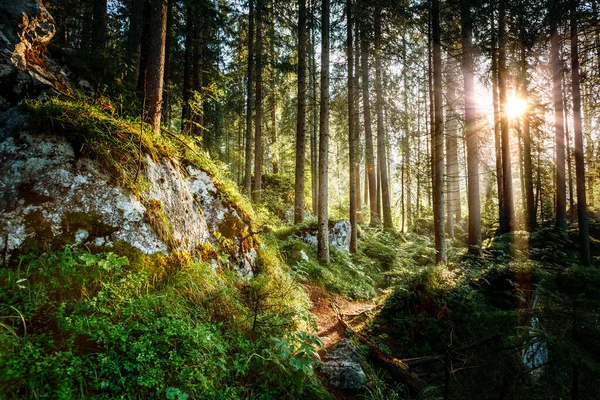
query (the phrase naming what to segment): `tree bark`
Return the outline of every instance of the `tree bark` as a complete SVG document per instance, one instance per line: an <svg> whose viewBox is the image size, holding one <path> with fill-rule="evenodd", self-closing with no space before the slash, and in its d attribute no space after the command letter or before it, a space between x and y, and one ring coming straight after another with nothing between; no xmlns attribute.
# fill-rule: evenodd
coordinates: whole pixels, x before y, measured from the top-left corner
<svg viewBox="0 0 600 400"><path fill-rule="evenodd" d="M107 12L107 0L93 0L93 13L91 47L92 51L95 52L104 49L106 45L108 17Z"/></svg>
<svg viewBox="0 0 600 400"><path fill-rule="evenodd" d="M263 159L262 136L262 45L262 26L263 0L257 0L256 45L256 94L255 127L254 169L254 175L252 193L252 200L256 202L260 201L262 185L262 169Z"/></svg>
<svg viewBox="0 0 600 400"><path fill-rule="evenodd" d="M193 86L193 51L194 43L193 39L194 21L194 14L192 6L187 6L186 9L187 16L186 17L185 45L184 62L183 89L182 104L182 119L181 130L182 134L191 134L192 130L190 122L191 120L191 110L190 103Z"/></svg>
<svg viewBox="0 0 600 400"><path fill-rule="evenodd" d="M251 193L252 173L252 147L253 139L252 124L253 92L254 70L254 0L249 0L249 13L248 36L247 77L246 100L246 124L245 147L245 163L244 188L249 197Z"/></svg>
<svg viewBox="0 0 600 400"><path fill-rule="evenodd" d="M144 82L145 108L145 120L152 126L152 130L156 133L160 133L161 114L161 110L163 87L166 35L167 3L163 0L152 1L151 8L150 26L152 27L149 34L148 61L148 66L146 70Z"/></svg>
<svg viewBox="0 0 600 400"><path fill-rule="evenodd" d="M166 42L165 47L165 64L163 82L164 80L163 94L162 115L162 119L167 126L170 122L170 118L171 102L170 103L171 93L170 83L171 77L171 52L173 49L173 37L172 32L174 19L173 14L174 0L168 0L167 9L168 9L167 14Z"/></svg>
<svg viewBox="0 0 600 400"><path fill-rule="evenodd" d="M311 111L312 121L310 146L311 146L310 158L311 164L311 184L312 212L315 217L318 212L318 150L317 129L318 123L317 102L316 65L314 44L315 42L314 37L315 35L311 28L311 39L310 52L311 56L310 65L311 63L309 76L311 91Z"/></svg>
<svg viewBox="0 0 600 400"><path fill-rule="evenodd" d="M526 205L525 212L526 210L526 229L530 232L534 231L537 225L535 207L533 187L533 178L532 163L531 148L530 119L529 112L527 106L522 116L523 132L523 152L524 174ZM522 84L521 95L526 104L528 101L528 90L527 69L526 52L525 45L521 44L521 82Z"/></svg>
<svg viewBox="0 0 600 400"><path fill-rule="evenodd" d="M566 192L565 169L565 148L564 131L563 108L563 95L561 81L561 63L559 54L560 46L558 34L557 21L559 15L558 4L553 0L549 0L550 31L551 49L551 63L553 86L554 120L555 129L556 173L556 228L562 232L566 232Z"/></svg>
<svg viewBox="0 0 600 400"><path fill-rule="evenodd" d="M304 221L304 189L305 167L305 148L306 114L306 4L305 0L299 0L298 39L298 100L297 121L296 144L295 189L294 223L296 224Z"/></svg>
<svg viewBox="0 0 600 400"><path fill-rule="evenodd" d="M393 230L393 224L391 210L391 202L388 175L385 134L383 112L384 102L383 97L382 76L381 53L381 25L382 11L380 7L375 10L375 58L376 80L375 84L376 96L377 120L377 141L378 163L381 179L380 178L381 194L381 202L383 218L383 225L384 229Z"/></svg>
<svg viewBox="0 0 600 400"><path fill-rule="evenodd" d="M570 0L570 7L571 59L572 90L573 100L573 119L574 125L575 157L577 197L578 222L580 246L580 259L582 264L587 265L591 264L589 233L587 209L586 189L582 126L581 107L580 77L579 64L577 14L577 0Z"/></svg>
<svg viewBox="0 0 600 400"><path fill-rule="evenodd" d="M320 119L319 156L319 191L318 214L318 261L324 264L329 263L329 245L328 222L328 162L329 128L329 113L330 109L329 84L330 18L330 0L322 0L322 21L321 50L321 86Z"/></svg>
<svg viewBox="0 0 600 400"><path fill-rule="evenodd" d="M348 122L349 144L349 218L351 227L350 238L350 253L357 253L357 187L356 172L358 164L356 155L358 146L357 133L355 128L354 109L355 104L354 97L355 96L354 75L353 30L353 17L352 0L346 0L347 30L347 64L348 74L347 78L348 92Z"/></svg>
<svg viewBox="0 0 600 400"><path fill-rule="evenodd" d="M506 17L505 0L500 0L499 7L499 40L498 63L498 69L500 100L501 134L502 160L503 174L502 173L503 187L503 204L504 208L503 215L503 220L500 221L500 232L510 232L514 231L514 225L515 221L514 212L511 157L509 129L509 120L506 112L507 92L506 50L506 42L505 21Z"/></svg>
<svg viewBox="0 0 600 400"><path fill-rule="evenodd" d="M127 60L127 72L125 76L125 80L131 87L136 88L139 78L140 57L142 42L143 16L144 0L132 0L131 5L129 21L129 28L127 38L125 59Z"/></svg>
<svg viewBox="0 0 600 400"><path fill-rule="evenodd" d="M479 166L479 131L476 121L476 110L473 61L472 34L472 28L473 24L469 4L469 0L461 0L461 39L463 51L462 54L462 70L464 82L465 121L466 128L468 199L468 242L469 252L473 254L479 254L481 247L480 197Z"/></svg>
<svg viewBox="0 0 600 400"><path fill-rule="evenodd" d="M356 191L357 224L362 224L363 222L361 199L361 190L360 167L361 160L360 141L359 101L359 72L360 68L359 61L360 48L358 23L354 23L354 78L354 95L353 114L356 143L356 161L355 169Z"/></svg>
<svg viewBox="0 0 600 400"><path fill-rule="evenodd" d="M377 213L377 196L375 172L375 161L373 139L371 120L371 115L369 91L369 65L368 60L369 44L365 29L361 29L361 68L362 80L363 104L365 140L365 151L369 193L370 215L370 227L377 227L379 224L379 217Z"/></svg>
<svg viewBox="0 0 600 400"><path fill-rule="evenodd" d="M444 147L442 107L441 50L441 39L439 13L439 0L432 0L432 23L433 59L434 113L435 118L434 123L433 159L434 163L433 207L434 217L434 228L436 259L436 263L447 263L446 252L445 233L444 216Z"/></svg>
<svg viewBox="0 0 600 400"><path fill-rule="evenodd" d="M273 0L271 12L270 41L271 65L271 80L270 84L271 88L270 104L271 120L271 144L272 166L274 174L279 174L280 170L279 165L279 159L278 138L276 112L277 110L277 99L276 76L276 64L277 62L275 48L276 35L275 24L275 0ZM305 46L305 71L306 69L306 39L304 40ZM305 28L305 37L306 35L306 26ZM299 0L303 2L307 0Z"/></svg>
<svg viewBox="0 0 600 400"><path fill-rule="evenodd" d="M491 35L492 41L491 45L492 53L491 57L492 85L494 130L495 148L495 157L496 173L498 200L498 220L501 225L505 219L504 216L504 199L503 178L502 155L499 106L498 85L498 62L497 43L494 13L492 9L491 18Z"/></svg>
<svg viewBox="0 0 600 400"><path fill-rule="evenodd" d="M457 117L454 112L451 112L456 102L456 90L454 64L448 65L447 82L447 98L446 127L446 133L445 137L446 141L446 196L447 200L446 225L446 230L449 237L454 238L454 230L455 214L457 198L459 194L457 188L459 184L458 167L458 124Z"/></svg>

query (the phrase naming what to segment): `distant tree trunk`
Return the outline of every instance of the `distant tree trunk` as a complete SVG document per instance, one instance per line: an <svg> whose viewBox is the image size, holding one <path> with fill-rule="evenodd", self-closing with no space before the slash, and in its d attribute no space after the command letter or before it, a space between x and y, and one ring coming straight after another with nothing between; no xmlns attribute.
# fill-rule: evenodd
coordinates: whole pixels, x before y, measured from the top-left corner
<svg viewBox="0 0 600 400"><path fill-rule="evenodd" d="M371 114L369 92L369 65L368 60L369 44L365 29L361 29L361 66L362 82L364 123L365 137L365 146L366 166L368 178L370 213L370 226L375 227L379 225L379 217L377 213L377 196L375 172L375 163L373 139L371 120Z"/></svg>
<svg viewBox="0 0 600 400"><path fill-rule="evenodd" d="M255 127L254 171L254 178L252 192L252 200L256 202L260 201L262 185L262 166L263 160L262 137L262 44L262 24L263 0L257 0L256 30L257 34L256 39L256 94Z"/></svg>
<svg viewBox="0 0 600 400"><path fill-rule="evenodd" d="M353 19L352 0L346 0L347 32L347 62L348 74L347 78L348 92L348 121L349 143L349 218L351 227L350 238L350 253L357 253L357 187L356 172L358 164L357 161L357 150L358 146L357 131L355 128L355 112L354 108L355 104L354 98L355 94L354 66L353 41Z"/></svg>
<svg viewBox="0 0 600 400"><path fill-rule="evenodd" d="M329 263L329 245L328 222L328 166L329 122L330 102L329 93L329 69L330 31L330 0L322 0L322 21L321 50L321 90L320 113L319 163L319 191L318 214L318 235L317 239L318 247L318 261L324 264Z"/></svg>
<svg viewBox="0 0 600 400"><path fill-rule="evenodd" d="M137 82L137 90L143 94L145 89L145 82L149 61L149 56L150 40L152 31L151 24L151 17L152 7L149 1L145 0L143 5L142 30L139 63L139 74Z"/></svg>
<svg viewBox="0 0 600 400"><path fill-rule="evenodd" d="M498 200L498 220L501 225L505 221L504 214L504 199L503 178L502 155L499 106L498 91L498 58L497 47L496 30L494 26L495 18L493 9L491 15L492 59L491 67L492 75L493 116L494 122L495 156L496 173Z"/></svg>
<svg viewBox="0 0 600 400"><path fill-rule="evenodd" d="M107 7L107 0L93 0L93 13L91 47L92 51L98 51L104 49L106 45L107 35L107 26L108 22Z"/></svg>
<svg viewBox="0 0 600 400"><path fill-rule="evenodd" d="M299 0L298 39L298 102L297 121L296 144L295 189L294 223L297 224L304 220L304 188L305 166L305 146L306 114L306 5L305 0Z"/></svg>
<svg viewBox="0 0 600 400"><path fill-rule="evenodd" d="M277 62L275 50L276 33L275 26L275 0L273 0L272 8L271 12L270 41L271 65L271 80L270 84L271 88L270 104L271 120L271 148L273 172L275 174L279 174L279 165L278 142L276 112L277 111L276 104L277 97L276 82L276 64ZM306 43L305 45L305 60L306 58ZM306 28L305 30L305 37L306 35Z"/></svg>
<svg viewBox="0 0 600 400"><path fill-rule="evenodd" d="M187 6L186 9L187 16L186 17L185 43L184 62L183 88L182 105L182 117L181 130L182 134L191 134L192 128L190 122L191 118L191 112L190 101L192 97L193 83L193 51L194 43L193 39L194 21L194 14L192 6Z"/></svg>
<svg viewBox="0 0 600 400"><path fill-rule="evenodd" d="M563 97L561 81L561 63L559 53L560 46L558 34L557 23L560 14L557 3L553 0L549 0L551 55L551 64L553 79L553 92L554 114L555 125L556 177L556 228L563 232L566 232L566 193L565 170L565 154L563 108Z"/></svg>
<svg viewBox="0 0 600 400"><path fill-rule="evenodd" d="M453 64L448 65L447 83L447 97L446 130L446 187L447 208L446 219L446 230L449 237L454 238L455 207L456 199L459 191L455 188L459 185L458 166L458 144L457 119L455 113L451 112L456 102L456 88L455 84L456 78Z"/></svg>
<svg viewBox="0 0 600 400"><path fill-rule="evenodd" d="M511 158L509 128L509 120L506 112L507 92L506 50L506 42L505 21L506 17L505 0L500 0L499 5L499 39L498 68L500 99L501 131L502 160L503 172L502 176L503 184L503 203L504 207L503 218L500 222L500 232L513 232L515 220L514 211Z"/></svg>
<svg viewBox="0 0 600 400"><path fill-rule="evenodd" d="M125 80L129 86L136 88L139 77L140 56L142 43L143 15L144 5L144 0L132 0L131 4L129 22L129 28L127 38L125 59L127 64L127 72L125 76Z"/></svg>
<svg viewBox="0 0 600 400"><path fill-rule="evenodd" d="M311 94L311 112L312 120L310 145L311 149L310 155L311 161L311 184L312 212L315 217L318 212L318 151L317 128L318 124L317 103L316 66L314 42L314 32L311 36L310 55L311 53L309 80L310 80Z"/></svg>
<svg viewBox="0 0 600 400"><path fill-rule="evenodd" d="M252 157L252 144L253 140L252 123L253 86L254 74L254 0L249 0L249 8L248 41L248 52L246 100L246 124L245 147L245 163L244 188L249 197L251 193Z"/></svg>
<svg viewBox="0 0 600 400"><path fill-rule="evenodd" d="M582 130L581 103L579 63L578 42L577 40L578 36L577 0L570 0L571 16L570 20L571 42L571 61L572 83L573 105L574 134L575 146L575 160L577 192L578 226L579 230L580 250L580 255L581 263L585 265L591 265L589 231L588 222L585 180L585 173Z"/></svg>
<svg viewBox="0 0 600 400"><path fill-rule="evenodd" d="M159 134L160 130L164 69L166 35L167 3L163 0L152 1L151 8L150 26L154 28L150 30L149 38L148 57L148 64L145 75L145 113L146 121L151 125L154 132Z"/></svg>
<svg viewBox="0 0 600 400"><path fill-rule="evenodd" d="M171 101L170 103L171 93L170 81L171 79L171 52L173 49L173 37L172 33L174 20L173 15L174 0L168 0L167 9L167 25L165 51L165 64L163 81L164 80L162 112L162 119L167 126L170 122L170 117Z"/></svg>
<svg viewBox="0 0 600 400"><path fill-rule="evenodd" d="M360 68L359 59L360 49L358 24L355 20L354 27L355 31L354 38L354 81L353 85L354 89L354 95L353 114L356 143L356 158L355 169L356 191L357 224L362 224L363 222L361 199L361 189L360 166L361 161L360 144L360 132L359 109L359 72Z"/></svg>
<svg viewBox="0 0 600 400"><path fill-rule="evenodd" d="M571 146L568 126L569 114L568 109L567 88L566 71L563 71L562 76L563 93L564 93L563 99L564 123L565 142L566 164L566 178L568 187L569 199L569 206L567 212L567 216L569 220L573 221L575 212L574 199L575 195L574 193L573 178L572 167Z"/></svg>
<svg viewBox="0 0 600 400"><path fill-rule="evenodd" d="M413 218L412 205L411 152L411 134L409 124L409 120L410 116L408 98L410 92L408 80L407 68L403 68L402 76L404 92L403 99L404 117L403 126L404 130L403 141L403 163L402 172L405 177L403 177L403 191L406 186L406 199L403 192L402 196L403 208L403 222L402 231L405 231L405 226L409 227L412 226L412 216ZM404 65L408 65L406 57L407 53L407 41L406 36L403 36L402 41L402 59ZM404 215L404 207L406 212L406 218ZM420 101L417 97L416 102Z"/></svg>
<svg viewBox="0 0 600 400"><path fill-rule="evenodd" d="M205 79L204 74L206 66L206 50L207 46L206 21L202 20L202 16L196 7L195 11L194 30L193 72L193 92L200 94L199 104L195 104L193 108L191 117L193 121L192 126L193 135L200 138L204 139L205 128L204 111L203 89L205 85ZM206 143L202 144L206 147Z"/></svg>
<svg viewBox="0 0 600 400"><path fill-rule="evenodd" d="M433 146L435 124L434 101L433 55L432 26L432 19L431 4L430 6L429 13L428 36L428 84L429 106L429 128L428 130L429 134L426 138L426 142L428 166L428 176L431 178L427 180L428 205L431 209L433 201L433 187L435 171L434 165Z"/></svg>
<svg viewBox="0 0 600 400"><path fill-rule="evenodd" d="M383 113L384 102L383 98L382 77L381 52L381 22L382 12L381 8L377 8L375 12L375 58L376 80L375 84L376 96L377 120L377 140L378 162L381 178L381 200L383 219L383 228L393 230L393 224L391 210L391 202L388 175L386 147L385 133Z"/></svg>
<svg viewBox="0 0 600 400"><path fill-rule="evenodd" d="M463 51L462 52L462 70L464 82L464 94L467 156L468 204L468 240L469 252L475 254L480 254L481 244L480 202L479 179L479 131L477 124L474 77L472 38L472 31L473 23L469 4L469 0L461 0L461 39Z"/></svg>
<svg viewBox="0 0 600 400"><path fill-rule="evenodd" d="M444 185L444 139L442 110L441 45L440 23L439 16L440 12L439 5L439 0L432 0L432 20L433 62L434 96L434 112L435 113L433 146L434 146L433 158L434 162L433 201L436 260L436 263L446 263L445 225L444 224L444 197L443 193Z"/></svg>

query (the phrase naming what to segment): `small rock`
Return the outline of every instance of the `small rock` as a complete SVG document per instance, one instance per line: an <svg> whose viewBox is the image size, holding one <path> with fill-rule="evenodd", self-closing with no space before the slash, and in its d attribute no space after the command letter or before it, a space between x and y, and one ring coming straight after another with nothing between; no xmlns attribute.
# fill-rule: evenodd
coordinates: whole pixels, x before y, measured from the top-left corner
<svg viewBox="0 0 600 400"><path fill-rule="evenodd" d="M366 382L366 376L360 364L361 358L353 344L347 339L343 338L333 350L325 356L325 360L319 367L321 373L326 376L330 384L335 387L342 389L358 389L364 386Z"/></svg>

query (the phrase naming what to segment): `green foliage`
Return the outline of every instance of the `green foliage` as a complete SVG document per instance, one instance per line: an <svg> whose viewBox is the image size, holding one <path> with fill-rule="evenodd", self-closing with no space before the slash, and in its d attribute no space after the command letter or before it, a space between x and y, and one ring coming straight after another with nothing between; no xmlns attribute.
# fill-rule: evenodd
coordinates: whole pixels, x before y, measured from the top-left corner
<svg viewBox="0 0 600 400"><path fill-rule="evenodd" d="M0 269L0 398L46 398L59 399L82 398L246 398L251 394L263 398L299 397L302 393L314 398L323 394L312 372L312 357L320 344L316 337L298 331L305 322L307 299L287 288L287 299L277 291L284 281L290 285L293 280L276 265L270 265L267 257L264 262L270 274L259 274L255 280L245 280L235 273L217 274L204 262L190 262L162 278L112 253L91 254L66 247L60 251L41 255L23 255L15 266ZM268 306L257 309L250 306L257 297L249 292L262 293L269 287ZM258 317L262 322L259 329L252 329L252 321Z"/></svg>
<svg viewBox="0 0 600 400"><path fill-rule="evenodd" d="M294 186L291 178L289 175L279 174L264 174L262 177L262 189L261 200L267 209L281 220L286 220L293 214L294 196Z"/></svg>
<svg viewBox="0 0 600 400"><path fill-rule="evenodd" d="M314 283L328 290L359 300L373 299L376 295L376 288L382 278L379 268L372 262L364 264L365 258L361 259L332 246L330 250L330 263L322 266L317 260L317 246L306 243L293 235L279 241L279 245L286 262L302 280Z"/></svg>

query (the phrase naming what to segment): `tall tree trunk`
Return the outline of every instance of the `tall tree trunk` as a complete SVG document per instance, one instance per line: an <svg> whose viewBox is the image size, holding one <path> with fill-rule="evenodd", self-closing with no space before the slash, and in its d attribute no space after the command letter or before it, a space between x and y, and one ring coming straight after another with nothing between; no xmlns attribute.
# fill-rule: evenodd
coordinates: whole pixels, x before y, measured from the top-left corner
<svg viewBox="0 0 600 400"><path fill-rule="evenodd" d="M563 92L564 94L563 99L564 123L565 143L567 178L567 183L569 196L569 206L567 212L568 219L572 221L574 220L574 215L575 211L574 200L575 195L574 191L573 180L572 164L571 149L570 136L568 127L569 123L568 124L569 117L567 95L567 90L566 71L563 72L562 77Z"/></svg>
<svg viewBox="0 0 600 400"><path fill-rule="evenodd" d="M366 35L366 29L361 29L361 68L362 80L363 104L365 140L365 150L366 164L368 179L370 214L370 226L375 227L379 225L379 217L377 213L377 194L375 172L375 161L373 139L371 120L371 113L369 91L369 65L368 61L369 45L368 39Z"/></svg>
<svg viewBox="0 0 600 400"><path fill-rule="evenodd" d="M252 122L253 100L254 63L254 0L249 0L249 13L248 36L247 77L246 100L246 124L245 147L245 163L244 188L249 197L251 193L252 171L252 148L253 140Z"/></svg>
<svg viewBox="0 0 600 400"><path fill-rule="evenodd" d="M254 169L254 176L252 192L252 200L256 202L260 201L262 188L262 168L263 160L262 137L262 45L262 26L263 0L257 0L256 29L257 34L256 39L256 94L255 127Z"/></svg>
<svg viewBox="0 0 600 400"><path fill-rule="evenodd" d="M354 24L354 71L354 84L353 82L354 94L353 114L356 143L356 156L355 169L356 191L357 224L362 224L363 222L361 199L361 193L360 164L361 160L360 143L360 132L359 109L359 72L360 68L359 59L360 49L358 24L356 21Z"/></svg>
<svg viewBox="0 0 600 400"><path fill-rule="evenodd" d="M347 30L347 62L348 74L347 78L348 92L348 121L349 143L349 218L351 227L350 238L350 253L357 253L357 195L356 172L358 164L357 161L357 150L358 146L357 131L355 128L355 112L354 108L355 104L354 95L355 88L354 71L353 34L353 17L352 0L346 0Z"/></svg>
<svg viewBox="0 0 600 400"><path fill-rule="evenodd" d="M311 146L310 158L311 166L311 183L312 213L315 217L318 212L318 151L317 128L318 124L317 101L316 67L315 52L315 33L311 31L311 37L310 52L311 56L310 63L311 64L309 76L311 91L311 113L312 119L310 147Z"/></svg>
<svg viewBox="0 0 600 400"><path fill-rule="evenodd" d="M187 6L186 9L187 16L186 17L185 43L184 64L182 107L182 119L181 130L182 134L192 134L192 127L190 122L192 117L191 112L190 101L192 97L193 83L193 64L194 38L193 34L194 28L194 12L192 6Z"/></svg>
<svg viewBox="0 0 600 400"><path fill-rule="evenodd" d="M173 25L173 14L174 0L168 0L167 7L167 25L165 51L165 64L163 82L164 80L163 94L162 115L162 119L167 126L170 122L170 112L171 104L170 100L171 96L171 89L170 85L171 73L171 52L173 49L173 37L172 33Z"/></svg>
<svg viewBox="0 0 600 400"><path fill-rule="evenodd" d="M507 94L506 48L506 42L505 21L506 17L505 0L500 0L499 5L499 40L498 63L498 69L500 100L501 132L501 136L503 177L503 203L504 207L503 218L500 222L500 232L513 232L515 221L513 195L512 172L509 129L509 122L506 110Z"/></svg>
<svg viewBox="0 0 600 400"><path fill-rule="evenodd" d="M591 265L589 233L586 194L582 128L581 105L580 80L578 45L578 35L577 0L570 0L571 16L570 20L571 42L571 61L572 83L573 105L574 136L575 142L575 160L576 174L577 196L578 222L580 246L580 253L581 263L585 265Z"/></svg>
<svg viewBox="0 0 600 400"><path fill-rule="evenodd" d="M198 7L195 10L196 13L194 23L194 40L193 63L193 92L200 93L200 104L195 104L192 108L191 117L193 121L192 126L193 135L200 138L204 139L205 128L204 113L203 88L205 85L205 79L204 74L206 66L206 51L207 45L206 22L202 18L202 14L198 12ZM203 144L206 148L206 143Z"/></svg>
<svg viewBox="0 0 600 400"><path fill-rule="evenodd" d="M503 178L502 155L499 106L498 83L498 63L497 42L495 24L495 18L493 9L491 15L492 59L492 63L491 67L492 75L493 116L494 124L495 160L498 200L498 220L501 225L505 221L504 212L504 199Z"/></svg>
<svg viewBox="0 0 600 400"><path fill-rule="evenodd" d="M107 7L107 0L93 0L93 10L92 33L91 48L93 52L98 51L104 49L106 45L107 35L107 26L108 22Z"/></svg>
<svg viewBox="0 0 600 400"><path fill-rule="evenodd" d="M318 214L318 235L317 239L318 247L318 261L324 264L329 263L329 245L328 222L328 158L329 136L329 113L330 109L329 84L330 18L330 0L322 0L322 14L321 55L321 86L320 119L319 156L319 191Z"/></svg>
<svg viewBox="0 0 600 400"><path fill-rule="evenodd" d="M145 113L146 121L152 126L152 130L156 133L160 133L161 110L163 87L166 35L167 7L167 3L163 0L152 1L150 23L151 29L149 37L148 60L148 65L145 75Z"/></svg>
<svg viewBox="0 0 600 400"><path fill-rule="evenodd" d="M144 0L132 0L131 4L129 20L129 28L127 38L125 59L127 64L127 72L125 76L125 80L130 86L135 88L138 82L139 76L140 57L142 42L143 16L144 4Z"/></svg>
<svg viewBox="0 0 600 400"><path fill-rule="evenodd" d="M469 0L461 0L461 23L462 27L461 31L462 55L462 70L464 82L464 94L467 156L468 206L468 240L469 252L473 254L479 254L481 246L480 198L479 165L479 130L477 124L474 77L472 35L472 30L473 24L470 9Z"/></svg>
<svg viewBox="0 0 600 400"><path fill-rule="evenodd" d="M279 173L279 158L278 139L276 114L277 108L276 71L276 67L277 59L275 51L276 32L275 27L275 8L276 2L273 0L272 8L271 12L270 41L271 65L271 80L270 84L271 88L270 104L271 120L271 148L273 172L275 174ZM305 45L305 71L306 69L306 40L304 40ZM306 35L306 26L305 28L305 37Z"/></svg>
<svg viewBox="0 0 600 400"><path fill-rule="evenodd" d="M139 64L139 73L137 83L137 90L143 94L145 90L145 82L149 61L149 53L151 34L156 31L151 28L151 17L152 7L149 0L145 0L143 4L142 15L142 30L140 51Z"/></svg>
<svg viewBox="0 0 600 400"><path fill-rule="evenodd" d="M525 212L526 210L526 229L530 232L536 229L537 224L533 188L533 176L532 165L531 146L530 123L529 112L527 106L522 116L523 132L523 153L524 174L526 205ZM526 52L525 45L522 43L521 52L521 80L522 86L521 91L521 95L526 104L528 101L528 92L527 69Z"/></svg>
<svg viewBox="0 0 600 400"><path fill-rule="evenodd" d="M381 25L382 11L380 7L375 10L375 58L376 80L375 84L376 96L377 120L377 140L378 162L381 178L381 202L383 218L383 228L393 230L393 224L391 210L391 202L388 175L386 147L385 133L383 113L384 106L382 80L381 49Z"/></svg>
<svg viewBox="0 0 600 400"><path fill-rule="evenodd" d="M304 188L305 166L305 146L306 114L306 5L305 0L299 0L298 39L298 102L297 121L296 144L295 190L294 224L304 221Z"/></svg>
<svg viewBox="0 0 600 400"><path fill-rule="evenodd" d="M410 92L408 80L407 68L403 68L402 76L404 93L403 98L404 117L403 126L404 133L403 138L403 165L402 169L403 177L403 191L406 190L406 199L403 192L402 198L403 206L403 224L402 231L405 231L405 227L412 226L412 218L413 214L412 209L412 198L411 149L410 114L408 98ZM407 41L406 36L402 36L402 55L403 65L407 66ZM406 218L404 214L404 207L406 212Z"/></svg>
<svg viewBox="0 0 600 400"><path fill-rule="evenodd" d="M458 167L458 143L457 118L454 112L451 111L455 105L456 101L456 92L454 64L449 62L447 77L447 98L446 127L446 158L446 191L447 204L446 221L446 230L449 237L454 239L455 206L457 195L459 194L457 188L459 184Z"/></svg>
<svg viewBox="0 0 600 400"><path fill-rule="evenodd" d="M439 15L440 11L439 6L439 0L432 0L432 27L433 55L434 97L434 114L435 114L433 143L434 149L433 155L434 165L433 205L434 219L434 228L436 259L436 263L447 263L446 253L445 232L444 217L444 197L443 193L444 185L444 139L442 109L441 48L440 22Z"/></svg>
<svg viewBox="0 0 600 400"><path fill-rule="evenodd" d="M556 176L556 228L563 232L566 232L566 193L565 170L565 148L564 131L563 108L563 95L561 81L561 63L559 53L560 47L557 24L560 13L557 3L553 0L549 0L550 29L551 49L551 66L553 79L553 95L555 128Z"/></svg>

